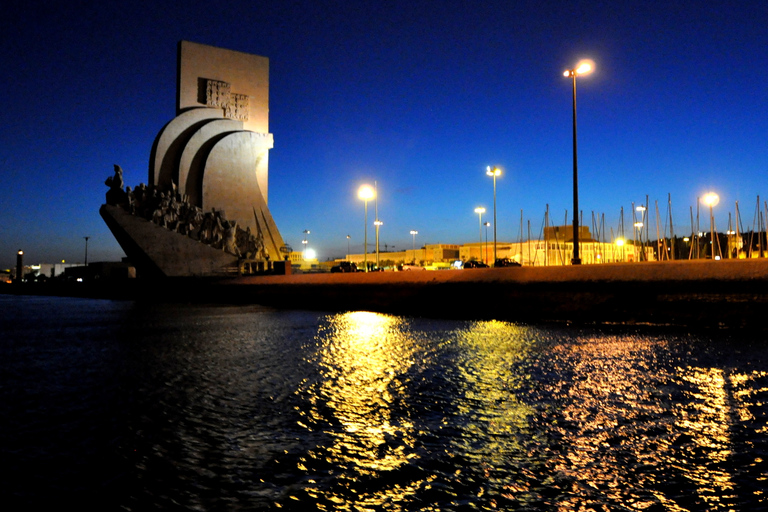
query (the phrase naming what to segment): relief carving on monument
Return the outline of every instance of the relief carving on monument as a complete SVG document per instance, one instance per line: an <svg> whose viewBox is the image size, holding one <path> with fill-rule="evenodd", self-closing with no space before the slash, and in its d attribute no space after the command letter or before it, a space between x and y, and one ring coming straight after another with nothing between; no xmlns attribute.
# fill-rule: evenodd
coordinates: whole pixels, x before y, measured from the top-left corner
<svg viewBox="0 0 768 512"><path fill-rule="evenodd" d="M216 108L223 108L224 117L231 119L242 121L247 121L249 116L249 96L231 92L231 84L223 81L213 80L206 80L206 106Z"/></svg>
<svg viewBox="0 0 768 512"><path fill-rule="evenodd" d="M231 93L229 102L225 108L225 112L224 113L225 117L236 120L244 121L248 121L249 105L249 97L246 95Z"/></svg>
<svg viewBox="0 0 768 512"><path fill-rule="evenodd" d="M207 80L206 89L206 105L210 107L226 108L230 101L231 85L226 82L214 80Z"/></svg>

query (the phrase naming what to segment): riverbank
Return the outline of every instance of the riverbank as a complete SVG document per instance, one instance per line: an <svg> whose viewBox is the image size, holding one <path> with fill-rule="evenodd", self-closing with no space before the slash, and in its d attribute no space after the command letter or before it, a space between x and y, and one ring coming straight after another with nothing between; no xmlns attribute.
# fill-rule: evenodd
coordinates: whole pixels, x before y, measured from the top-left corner
<svg viewBox="0 0 768 512"><path fill-rule="evenodd" d="M763 329L768 308L768 260L698 261L657 262L551 267L526 267L440 271L383 272L346 274L310 274L215 278L170 278L151 281L131 280L120 282L27 285L3 289L5 293L64 295L116 299L212 303L250 303L279 308L333 311L365 310L424 317L494 319L528 322L551 321L581 323L644 323L661 325Z"/></svg>

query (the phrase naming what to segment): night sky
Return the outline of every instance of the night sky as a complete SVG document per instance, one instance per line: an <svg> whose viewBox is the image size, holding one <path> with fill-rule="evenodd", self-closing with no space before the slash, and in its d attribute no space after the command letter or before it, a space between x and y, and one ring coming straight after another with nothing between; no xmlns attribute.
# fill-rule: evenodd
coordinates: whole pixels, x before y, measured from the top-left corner
<svg viewBox="0 0 768 512"><path fill-rule="evenodd" d="M286 242L300 251L304 230L310 230L309 243L321 260L345 255L349 233L353 252L363 250L363 204L355 195L360 184L378 182L382 250L411 248L410 230L419 230L415 244L475 242L479 237L476 206L484 206L492 216L493 188L485 166L498 164L504 171L497 183L498 240L518 240L521 212L537 239L548 204L553 224L570 223L572 200L572 140L571 81L561 73L585 57L595 61L597 71L578 80L580 206L587 226L594 211L616 233L622 206L627 227L631 226L631 205L650 201L653 239L656 200L661 218L667 215L667 194L671 194L676 235L690 233L690 207L710 189L721 196L715 211L717 229L724 232L738 200L744 229L752 229L757 196L768 200L768 3L739 1L593 2L521 1L438 1L50 2L10 1L0 18L3 118L0 130L0 268L13 267L17 249L25 250L25 264L84 261L84 236L90 236L88 261L116 261L124 255L98 213L114 163L123 166L127 186L146 182L149 153L156 134L175 116L176 46L181 39L269 57L270 61L270 129L276 143L270 153L269 207Z"/></svg>

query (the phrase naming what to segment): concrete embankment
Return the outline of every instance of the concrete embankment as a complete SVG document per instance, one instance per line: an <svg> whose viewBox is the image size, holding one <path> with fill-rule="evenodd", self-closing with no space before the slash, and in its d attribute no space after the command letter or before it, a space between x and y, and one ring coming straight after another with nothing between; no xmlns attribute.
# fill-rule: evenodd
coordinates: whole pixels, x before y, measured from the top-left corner
<svg viewBox="0 0 768 512"><path fill-rule="evenodd" d="M209 299L253 303L283 308L301 308L325 310L366 310L423 316L455 318L491 318L526 322L561 321L580 323L644 323L698 327L728 327L764 329L768 312L768 260L705 261L658 262L551 267L531 267L465 270L461 271L413 271L393 273L322 274L246 277L210 282L205 285Z"/></svg>
<svg viewBox="0 0 768 512"><path fill-rule="evenodd" d="M10 293L23 293L159 301L259 304L270 307L327 311L363 310L440 318L497 319L525 322L620 323L643 323L701 328L720 327L768 330L768 260L724 260L720 261L690 261L548 267L527 267L488 269L327 274L275 275L221 278L172 278L62 287L21 287Z"/></svg>

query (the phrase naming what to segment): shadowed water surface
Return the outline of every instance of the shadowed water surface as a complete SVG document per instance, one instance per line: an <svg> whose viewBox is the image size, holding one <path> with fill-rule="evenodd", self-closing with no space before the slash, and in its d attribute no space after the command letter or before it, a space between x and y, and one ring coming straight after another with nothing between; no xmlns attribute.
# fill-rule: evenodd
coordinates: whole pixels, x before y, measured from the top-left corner
<svg viewBox="0 0 768 512"><path fill-rule="evenodd" d="M768 352L765 340L717 333L711 336L638 329L583 329L519 325L503 322L439 321L361 312L327 314L248 307L171 305L56 298L0 296L2 331L0 339L0 453L7 476L0 484L3 502L15 506L66 504L109 510L768 510L768 426Z"/></svg>

